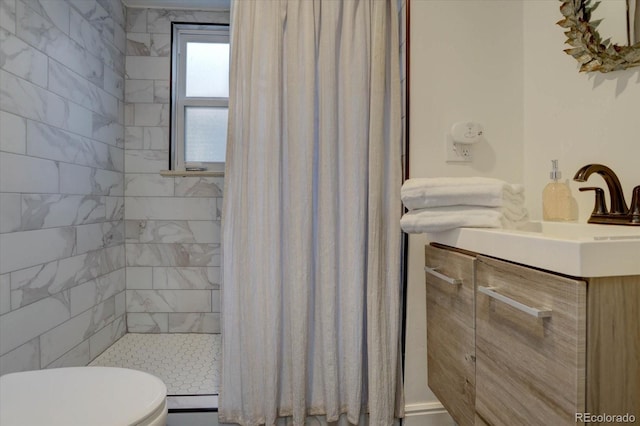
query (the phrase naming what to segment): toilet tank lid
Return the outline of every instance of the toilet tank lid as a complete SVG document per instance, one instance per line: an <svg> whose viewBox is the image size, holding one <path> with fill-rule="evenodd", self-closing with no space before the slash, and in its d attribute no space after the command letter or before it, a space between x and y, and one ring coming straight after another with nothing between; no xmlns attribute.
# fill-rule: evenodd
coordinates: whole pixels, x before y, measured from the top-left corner
<svg viewBox="0 0 640 426"><path fill-rule="evenodd" d="M161 380L150 374L132 369L109 367L92 367L62 368L12 373L0 377L0 425L4 426L29 424L106 426L111 425L133 425L143 420L163 405L166 399L166 386Z"/></svg>

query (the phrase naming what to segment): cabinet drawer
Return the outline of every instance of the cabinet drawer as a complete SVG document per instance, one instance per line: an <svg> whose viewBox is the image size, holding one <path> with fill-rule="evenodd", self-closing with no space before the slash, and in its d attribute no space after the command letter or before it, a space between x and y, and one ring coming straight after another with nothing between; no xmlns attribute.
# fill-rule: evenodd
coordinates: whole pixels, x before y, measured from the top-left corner
<svg viewBox="0 0 640 426"><path fill-rule="evenodd" d="M475 257L446 249L432 246L425 246L425 271L428 295L430 290L434 307L443 309L447 316L454 316L453 322L474 328L474 302Z"/></svg>
<svg viewBox="0 0 640 426"><path fill-rule="evenodd" d="M427 245L425 252L426 278L428 382L429 386L459 425L473 425L475 413L475 349L474 326L474 292L475 258L456 252Z"/></svg>
<svg viewBox="0 0 640 426"><path fill-rule="evenodd" d="M477 289L476 310L476 410L483 419L494 426L520 424L575 425L575 413L585 412L586 283L506 262L480 256L477 261L476 274Z"/></svg>

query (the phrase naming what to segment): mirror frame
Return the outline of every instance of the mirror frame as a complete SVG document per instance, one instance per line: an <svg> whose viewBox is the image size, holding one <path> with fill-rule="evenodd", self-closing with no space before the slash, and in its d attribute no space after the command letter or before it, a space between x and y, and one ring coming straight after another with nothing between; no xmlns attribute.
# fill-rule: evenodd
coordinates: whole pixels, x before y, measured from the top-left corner
<svg viewBox="0 0 640 426"><path fill-rule="evenodd" d="M590 21L592 11L599 5L601 1L587 0L561 0L560 10L564 18L556 24L566 29L565 34L567 38L566 43L573 47L563 50L569 55L573 56L581 65L579 72L591 72L598 71L604 73L614 71L623 70L640 65L640 42L630 46L620 46L612 43L608 40L603 40L597 30L600 21Z"/></svg>

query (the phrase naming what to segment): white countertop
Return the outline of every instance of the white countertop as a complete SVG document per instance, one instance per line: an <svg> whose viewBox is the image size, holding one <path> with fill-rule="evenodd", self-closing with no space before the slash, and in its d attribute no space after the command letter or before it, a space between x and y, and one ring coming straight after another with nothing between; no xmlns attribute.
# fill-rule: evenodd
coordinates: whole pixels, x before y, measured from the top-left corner
<svg viewBox="0 0 640 426"><path fill-rule="evenodd" d="M514 262L576 277L591 277L640 275L640 226L601 225L580 223L542 222L530 222L518 230L479 228L460 228L448 231L426 234L430 241Z"/></svg>

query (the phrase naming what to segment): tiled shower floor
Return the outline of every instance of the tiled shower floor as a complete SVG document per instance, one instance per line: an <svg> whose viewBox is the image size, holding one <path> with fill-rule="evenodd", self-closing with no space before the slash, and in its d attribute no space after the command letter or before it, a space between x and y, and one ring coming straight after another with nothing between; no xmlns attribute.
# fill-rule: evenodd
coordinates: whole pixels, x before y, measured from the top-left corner
<svg viewBox="0 0 640 426"><path fill-rule="evenodd" d="M130 333L125 335L94 360L89 365L129 368L147 372L161 379L167 386L169 409L190 409L201 408L210 409L217 408L217 396L219 388L221 344L221 336L217 334L150 334Z"/></svg>

